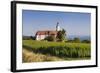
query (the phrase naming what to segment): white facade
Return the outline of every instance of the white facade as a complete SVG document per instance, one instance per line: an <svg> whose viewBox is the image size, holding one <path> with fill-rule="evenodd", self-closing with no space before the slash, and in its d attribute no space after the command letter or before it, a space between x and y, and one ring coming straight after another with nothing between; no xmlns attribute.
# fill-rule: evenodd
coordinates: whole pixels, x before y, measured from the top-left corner
<svg viewBox="0 0 100 73"><path fill-rule="evenodd" d="M45 39L46 35L36 35L36 40L41 40Z"/></svg>
<svg viewBox="0 0 100 73"><path fill-rule="evenodd" d="M60 31L61 30L59 25L58 27L57 25L57 31Z"/></svg>

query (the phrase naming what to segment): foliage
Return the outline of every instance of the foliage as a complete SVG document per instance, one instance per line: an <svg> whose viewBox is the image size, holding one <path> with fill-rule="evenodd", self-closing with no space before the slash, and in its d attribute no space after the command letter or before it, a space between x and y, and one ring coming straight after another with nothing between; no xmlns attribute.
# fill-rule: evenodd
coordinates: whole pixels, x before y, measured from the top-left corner
<svg viewBox="0 0 100 73"><path fill-rule="evenodd" d="M23 36L23 38L22 36L23 40L30 40L31 39L30 36Z"/></svg>
<svg viewBox="0 0 100 73"><path fill-rule="evenodd" d="M80 43L81 42L79 38L77 37L75 37L73 41L77 43Z"/></svg>
<svg viewBox="0 0 100 73"><path fill-rule="evenodd" d="M34 36L30 36L31 39L34 40L37 38Z"/></svg>
<svg viewBox="0 0 100 73"><path fill-rule="evenodd" d="M54 56L62 57L69 58L67 57L72 58L79 58L90 57L91 55L91 51L90 47L91 49L90 44L82 43L71 43L59 42L55 42L41 41L36 41L28 40L24 40L23 43L23 47L28 49L29 50L33 51L37 53L48 54Z"/></svg>
<svg viewBox="0 0 100 73"><path fill-rule="evenodd" d="M34 36L23 36L23 40L35 40L37 38Z"/></svg>
<svg viewBox="0 0 100 73"><path fill-rule="evenodd" d="M74 43L74 41L72 40L68 40L65 42L70 43Z"/></svg>
<svg viewBox="0 0 100 73"><path fill-rule="evenodd" d="M23 60L22 61L23 63L28 62L38 62L51 61L59 61L63 60L55 56L46 55L38 53L35 53L24 48L23 47L22 54L22 58Z"/></svg>
<svg viewBox="0 0 100 73"><path fill-rule="evenodd" d="M82 43L91 43L90 40L83 40Z"/></svg>
<svg viewBox="0 0 100 73"><path fill-rule="evenodd" d="M64 41L65 40L66 32L63 28L62 30L58 31L57 38L59 41Z"/></svg>
<svg viewBox="0 0 100 73"><path fill-rule="evenodd" d="M72 43L91 43L91 41L89 40L82 40L82 42L79 38L75 38L72 40L68 40L65 42L69 43L67 42Z"/></svg>
<svg viewBox="0 0 100 73"><path fill-rule="evenodd" d="M76 43L81 43L81 40L77 37L76 37L72 40L68 40L65 42Z"/></svg>
<svg viewBox="0 0 100 73"><path fill-rule="evenodd" d="M53 36L48 36L44 39L50 41L55 41L56 38Z"/></svg>

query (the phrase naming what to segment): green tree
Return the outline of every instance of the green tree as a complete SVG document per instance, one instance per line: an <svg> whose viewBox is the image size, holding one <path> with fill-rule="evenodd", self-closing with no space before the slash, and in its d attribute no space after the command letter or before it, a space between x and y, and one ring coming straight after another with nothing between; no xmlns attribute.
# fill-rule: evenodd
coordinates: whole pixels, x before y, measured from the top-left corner
<svg viewBox="0 0 100 73"><path fill-rule="evenodd" d="M79 38L77 37L75 37L73 41L73 42L80 43L81 42Z"/></svg>
<svg viewBox="0 0 100 73"><path fill-rule="evenodd" d="M58 31L57 38L59 41L64 41L66 38L66 32L63 28L62 30Z"/></svg>
<svg viewBox="0 0 100 73"><path fill-rule="evenodd" d="M82 40L82 43L91 43L90 40Z"/></svg>
<svg viewBox="0 0 100 73"><path fill-rule="evenodd" d="M37 38L34 36L30 36L30 39L35 40Z"/></svg>
<svg viewBox="0 0 100 73"><path fill-rule="evenodd" d="M50 41L55 41L55 37L53 36L47 36L45 39L45 40Z"/></svg>

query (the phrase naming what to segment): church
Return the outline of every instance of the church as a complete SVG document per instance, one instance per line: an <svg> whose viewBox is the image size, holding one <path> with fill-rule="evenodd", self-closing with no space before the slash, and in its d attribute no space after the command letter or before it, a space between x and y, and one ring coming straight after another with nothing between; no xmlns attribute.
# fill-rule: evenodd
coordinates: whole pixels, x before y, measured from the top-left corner
<svg viewBox="0 0 100 73"><path fill-rule="evenodd" d="M35 36L36 38L36 40L42 40L49 36L52 36L57 37L58 30L59 32L61 30L58 22L57 21L56 29L54 30L49 30L37 31Z"/></svg>

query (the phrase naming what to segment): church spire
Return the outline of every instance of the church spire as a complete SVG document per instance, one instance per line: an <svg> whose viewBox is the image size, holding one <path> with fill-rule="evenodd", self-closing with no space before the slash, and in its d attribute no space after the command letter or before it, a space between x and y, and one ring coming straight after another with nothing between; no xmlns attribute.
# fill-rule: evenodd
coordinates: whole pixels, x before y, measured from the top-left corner
<svg viewBox="0 0 100 73"><path fill-rule="evenodd" d="M57 22L56 29L56 31L59 31L60 29L59 22Z"/></svg>

